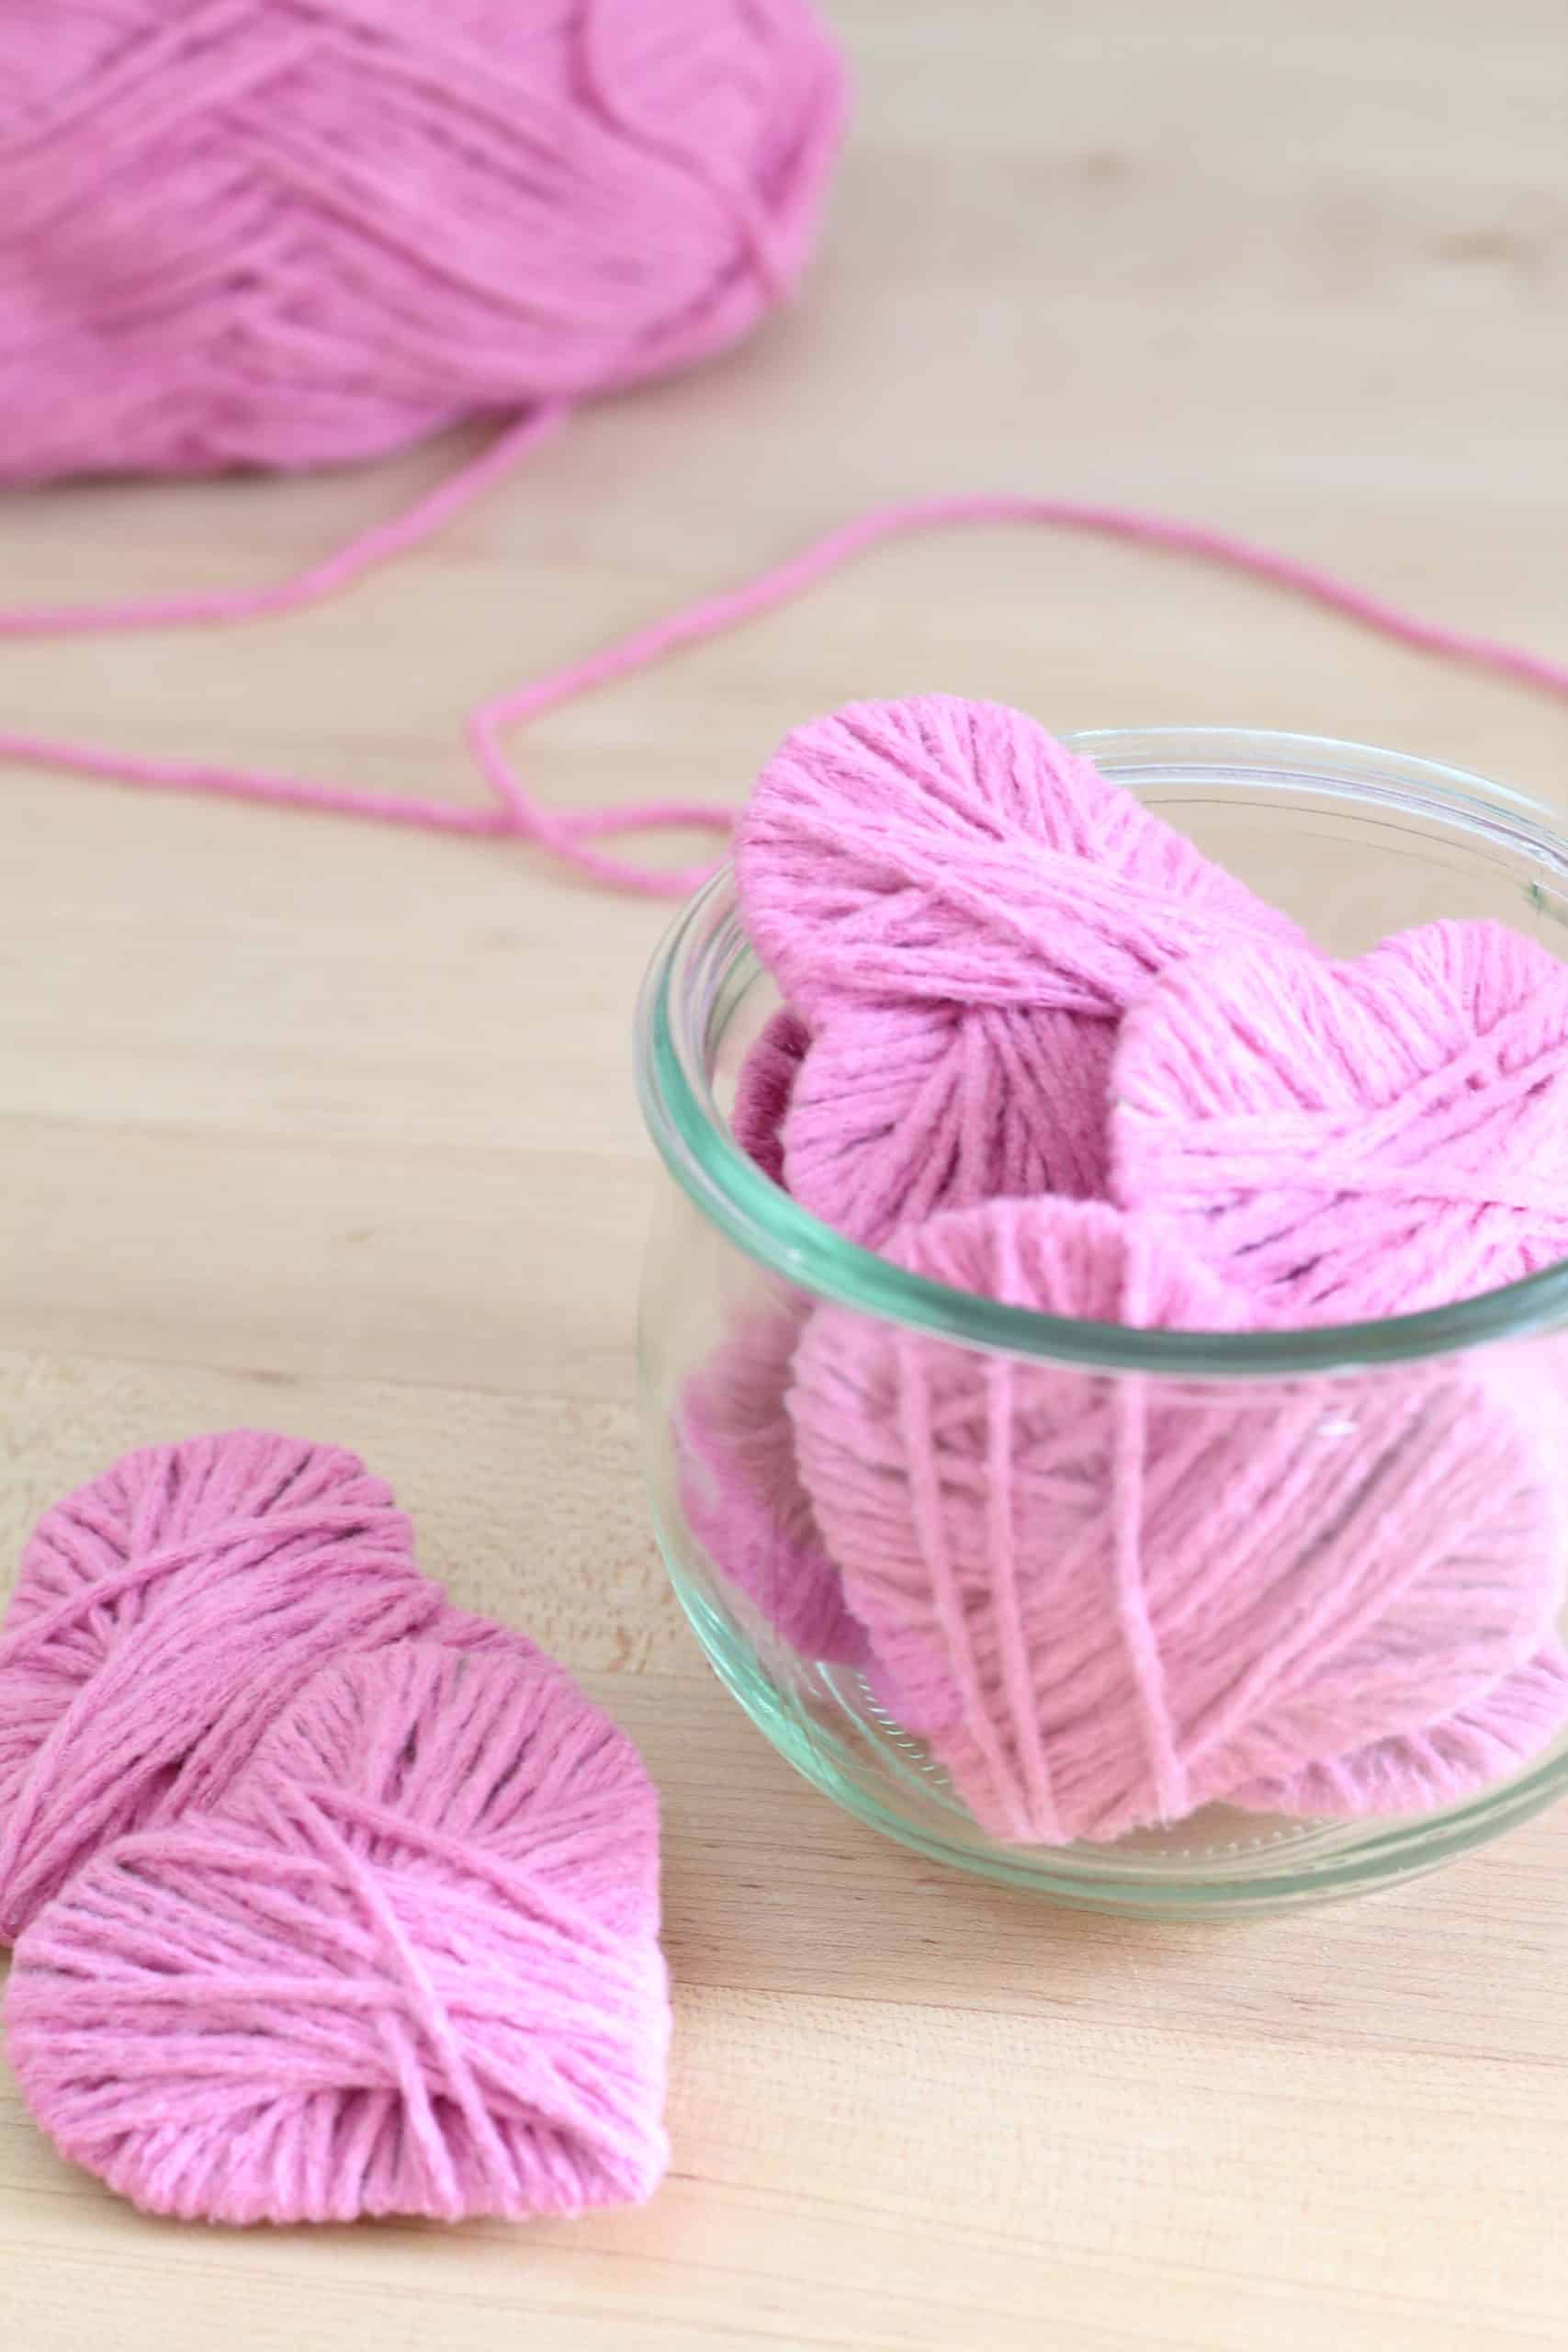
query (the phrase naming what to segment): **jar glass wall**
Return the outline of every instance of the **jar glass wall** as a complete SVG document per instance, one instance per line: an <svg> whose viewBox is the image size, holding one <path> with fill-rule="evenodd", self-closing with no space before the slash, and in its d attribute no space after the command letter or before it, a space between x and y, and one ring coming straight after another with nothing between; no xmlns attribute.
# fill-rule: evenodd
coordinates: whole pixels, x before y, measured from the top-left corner
<svg viewBox="0 0 1568 2352"><path fill-rule="evenodd" d="M728 869L682 912L654 960L639 1019L639 1086L666 1176L649 1248L640 1329L648 1464L656 1530L681 1600L715 1669L756 1724L810 1780L865 1820L935 1858L1079 1903L1179 1912L1258 1907L1356 1891L1424 1871L1535 1812L1568 1782L1568 1739L1453 1801L1441 1753L1429 1762L1433 1801L1337 1819L1333 1785L1309 1777L1276 1805L1263 1682L1278 1716L1281 1626L1314 1611L1329 1554L1375 1580L1394 1538L1473 1561L1529 1544L1561 1558L1568 1462L1561 1420L1568 1265L1455 1306L1368 1325L1241 1336L1135 1329L1043 1316L927 1283L852 1245L802 1211L736 1144L728 1124L739 1072L779 1001L745 940ZM1216 729L1080 735L1076 748L1301 924L1323 951L1350 956L1393 931L1444 916L1500 919L1561 956L1568 931L1568 845L1550 811L1497 787L1421 762L1330 741ZM1101 1487L1134 1419L1146 1485L1169 1494L1156 1547L1169 1624L1202 1621L1214 1651L1201 1708L1161 1764L1162 1702L1106 1664L1104 1624L1058 1605L1115 1575ZM998 1537L994 1480L956 1470L913 1500L904 1406L992 1429L1005 1393L1005 1461L1011 1487ZM1277 1598L1266 1636L1235 1596L1264 1572ZM1463 1626L1471 1679L1483 1676L1489 1622ZM853 1553L855 1610L822 1520ZM863 1601L871 1586L893 1594L868 1643ZM1456 1571L1444 1603L1477 1618ZM1016 1590L996 1604L998 1543ZM1151 1771L1166 1825L1146 1825Z"/></svg>

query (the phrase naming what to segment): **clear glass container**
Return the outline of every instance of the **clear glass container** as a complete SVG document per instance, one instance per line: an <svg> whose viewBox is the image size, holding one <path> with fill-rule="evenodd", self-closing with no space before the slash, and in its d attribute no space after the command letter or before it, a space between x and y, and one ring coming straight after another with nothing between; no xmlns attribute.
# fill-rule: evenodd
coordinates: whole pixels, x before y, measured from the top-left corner
<svg viewBox="0 0 1568 2352"><path fill-rule="evenodd" d="M1326 1497L1348 1463L1351 1494L1371 1448L1446 1447L1456 1477L1492 1443L1501 1414L1568 1488L1568 1453L1556 1422L1568 1308L1568 1264L1450 1307L1370 1324L1245 1336L1141 1330L1043 1316L923 1281L853 1246L798 1207L735 1142L728 1124L739 1070L779 1001L745 940L728 869L684 909L654 959L639 1015L638 1061L644 1112L667 1173L649 1249L640 1340L649 1485L657 1533L680 1600L715 1670L756 1724L809 1780L864 1821L941 1861L1094 1907L1201 1914L1276 1906L1382 1886L1434 1867L1537 1812L1568 1782L1568 1737L1460 1801L1354 1819L1226 1802L1205 1802L1168 1825L1060 1843L1043 1834L1018 1724L988 1759L952 1726L954 1702L868 1658L814 1525L797 1526L796 1428L786 1401L805 1333L825 1328L907 1352L961 1399L1005 1375L1015 1412L1114 1414L1131 1399L1175 1453L1222 1463L1288 1462L1306 1498L1286 1520L1278 1572L1309 1582L1321 1544L1347 1534ZM1228 730L1089 732L1073 745L1297 922L1326 953L1351 956L1393 931L1443 916L1499 918L1562 956L1568 920L1568 842L1551 811L1502 787L1419 761L1331 741ZM1224 1505L1229 1481L1214 1480L1213 1587L1222 1613L1226 1547L1258 1540ZM1226 1669L1239 1679L1254 1667L1239 1621ZM852 1470L862 1435L828 1419ZM1506 1484L1518 1457L1506 1446L1495 1479Z"/></svg>

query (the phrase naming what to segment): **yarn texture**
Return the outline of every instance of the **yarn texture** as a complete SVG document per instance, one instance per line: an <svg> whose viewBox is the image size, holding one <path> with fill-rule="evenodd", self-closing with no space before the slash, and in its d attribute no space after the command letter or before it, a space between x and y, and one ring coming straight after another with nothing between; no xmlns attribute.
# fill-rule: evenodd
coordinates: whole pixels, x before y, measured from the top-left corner
<svg viewBox="0 0 1568 2352"><path fill-rule="evenodd" d="M1439 1364L1359 1387L1349 1417L1332 1380L1262 1385L1245 1405L1222 1387L1087 1375L1069 1367L977 1351L825 1305L799 1344L790 1397L802 1476L850 1606L866 1628L886 1703L926 1735L977 1821L998 1838L1033 1842L1111 1838L1260 1784L1313 1793L1310 1770L1459 1716L1473 1754L1454 1763L1450 1782L1480 1754L1471 1712L1543 1650L1563 1584L1558 1474L1531 1413L1479 1370ZM942 1213L894 1237L886 1254L915 1273L1016 1306L1141 1329L1245 1329L1247 1302L1194 1258L1172 1227L1097 1204L1037 1199Z"/></svg>
<svg viewBox="0 0 1568 2352"><path fill-rule="evenodd" d="M1100 1195L1106 1187L1108 1080L1117 1019L1171 960L1259 935L1296 938L1292 926L1019 711L945 695L917 695L897 703L859 703L794 731L761 775L741 824L736 862L743 916L756 949L813 1034L793 1087L783 1129L784 1181L803 1204L857 1241L874 1248L897 1224L1006 1194Z"/></svg>
<svg viewBox="0 0 1568 2352"><path fill-rule="evenodd" d="M278 1719L222 1802L206 1813L122 1838L92 1859L20 1938L5 2007L12 2062L29 2109L61 2150L149 2212L241 2223L567 2213L649 2195L666 2162L660 2116L670 2019L659 1942L654 1795L631 1745L528 1645L467 1657L424 1643L401 1643L322 1668Z"/></svg>
<svg viewBox="0 0 1568 2352"><path fill-rule="evenodd" d="M786 1400L807 1309L800 1302L784 1301L744 1317L682 1390L676 1429L682 1506L688 1523L727 1580L747 1595L773 1632L806 1657L859 1666L867 1657L866 1634L846 1602L840 1571L823 1545L810 1495L801 1480Z"/></svg>
<svg viewBox="0 0 1568 2352"><path fill-rule="evenodd" d="M1244 945L1168 972L1123 1023L1115 1060L1115 1193L1129 1205L1157 1204L1216 1267L1233 1273L1280 1323L1348 1321L1415 1311L1499 1287L1568 1258L1568 966L1499 922L1449 921L1400 933L1350 964Z"/></svg>
<svg viewBox="0 0 1568 2352"><path fill-rule="evenodd" d="M77 472L197 473L240 465L289 469L378 455L457 422L567 404L696 361L743 334L791 286L809 249L844 110L839 57L805 0L132 0L110 11L72 0L10 0L0 21L0 481L32 481Z"/></svg>
<svg viewBox="0 0 1568 2352"><path fill-rule="evenodd" d="M1373 1744L1343 1757L1320 1760L1282 1780L1267 1781L1229 1792L1227 1801L1247 1810L1301 1816L1347 1819L1427 1811L1459 1801L1507 1778L1544 1749L1568 1722L1568 1657L1555 1636L1525 1666L1509 1672L1485 1695L1427 1728Z"/></svg>
<svg viewBox="0 0 1568 2352"><path fill-rule="evenodd" d="M810 1040L810 1029L792 1006L783 1005L772 1015L749 1050L739 1076L729 1123L734 1138L771 1180L781 1186L785 1182L783 1127Z"/></svg>
<svg viewBox="0 0 1568 2352"><path fill-rule="evenodd" d="M347 1452L263 1433L239 1430L135 1452L47 1512L29 1541L0 1636L0 1939L10 1941L96 1848L115 1836L221 1798L276 1715L319 1668L342 1655L435 1631L446 1620L459 1642L476 1637L414 1566L411 1529L386 1486Z"/></svg>

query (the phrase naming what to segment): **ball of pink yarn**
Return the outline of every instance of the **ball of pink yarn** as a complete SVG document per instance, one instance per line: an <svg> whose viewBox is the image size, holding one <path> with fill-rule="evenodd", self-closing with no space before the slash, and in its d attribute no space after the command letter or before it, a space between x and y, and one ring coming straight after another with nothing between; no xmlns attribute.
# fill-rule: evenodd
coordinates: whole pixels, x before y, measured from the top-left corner
<svg viewBox="0 0 1568 2352"><path fill-rule="evenodd" d="M289 469L368 457L462 420L580 398L695 361L740 335L791 285L808 253L843 111L840 63L805 0L235 0L224 6L133 0L109 10L77 0L10 0L0 19L0 481L34 481L84 470L191 473L239 465Z"/></svg>
<svg viewBox="0 0 1568 2352"><path fill-rule="evenodd" d="M105 1839L221 1796L278 1710L321 1665L338 1655L437 1629L446 1615L442 1592L415 1569L410 1529L385 1485L345 1451L257 1432L237 1430L137 1451L49 1510L28 1542L0 1638L0 1938L9 1941Z"/></svg>
<svg viewBox="0 0 1568 2352"><path fill-rule="evenodd" d="M1446 1363L1355 1385L1310 1379L1255 1389L1102 1377L1046 1362L987 1353L825 1306L799 1346L790 1398L804 1482L893 1706L925 1732L976 1818L994 1837L1034 1843L1111 1838L1258 1784L1294 1785L1307 1770L1462 1714L1541 1651L1562 1591L1562 1544L1554 1463L1529 1407L1484 1372ZM886 1254L922 1276L1035 1311L1145 1328L1236 1329L1247 1306L1161 1223L1097 1204L1048 1200L946 1212L895 1238Z"/></svg>
<svg viewBox="0 0 1568 2352"><path fill-rule="evenodd" d="M299 1695L219 1810L123 1838L95 1858L19 1940L6 2007L11 2059L28 2108L62 2152L150 2212L233 2223L351 2221L367 2215L559 2215L648 2196L666 2162L660 2117L670 2013L659 1945L656 1801L633 1747L561 1675L530 1653L468 1657L413 1642L325 1668Z"/></svg>
<svg viewBox="0 0 1568 2352"><path fill-rule="evenodd" d="M1019 711L942 695L896 702L855 704L793 731L761 775L740 824L737 865L743 917L756 950L815 1034L793 1088L784 1131L784 1178L797 1200L854 1239L874 1248L897 1224L1005 1194L1097 1195L1106 1181L1108 1077L1117 1020L1171 960L1261 934L1297 939L1293 926Z"/></svg>
<svg viewBox="0 0 1568 2352"><path fill-rule="evenodd" d="M1239 945L1171 969L1127 1015L1115 1057L1114 1191L1127 1205L1155 1207L1178 1221L1196 1250L1247 1289L1271 1321L1294 1325L1411 1313L1503 1285L1568 1258L1568 966L1499 922L1440 922L1395 935L1356 961L1335 965L1273 943Z"/></svg>

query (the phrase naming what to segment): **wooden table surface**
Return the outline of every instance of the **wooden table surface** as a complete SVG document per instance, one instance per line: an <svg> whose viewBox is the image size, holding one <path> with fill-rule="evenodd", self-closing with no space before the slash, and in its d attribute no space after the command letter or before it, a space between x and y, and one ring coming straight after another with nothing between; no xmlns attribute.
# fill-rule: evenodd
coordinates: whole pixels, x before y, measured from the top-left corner
<svg viewBox="0 0 1568 2352"><path fill-rule="evenodd" d="M523 852L10 773L0 796L0 1532L7 1562L37 1511L130 1444L248 1420L362 1449L413 1511L429 1569L558 1650L642 1744L665 1800L668 1934L677 2009L671 2177L649 2210L567 2226L227 2234L145 2222L56 2158L0 2080L0 2338L16 2352L719 2352L750 2345L820 2352L1482 2352L1568 2342L1563 1995L1568 1961L1568 1809L1413 1889L1355 1905L1223 1928L1096 1921L933 1871L808 1792L719 1691L682 1627L650 1544L636 1461L631 1331L651 1171L629 1089L629 1009L664 910L597 894ZM399 789L472 793L454 721L468 702L759 564L868 501L952 487L1016 487L1149 503L1266 537L1444 616L1564 650L1568 472L1568 61L1559 0L1103 0L1091 11L999 0L840 0L861 101L823 261L800 308L708 373L604 405L434 547L325 610L243 631L3 649L2 720L177 754L221 753ZM538 788L561 802L679 790L737 797L784 727L848 695L940 686L1018 699L1055 727L1200 719L1312 729L1438 754L1568 798L1564 711L1381 645L1250 584L1125 549L1010 529L916 543L869 559L798 609L549 719L522 749ZM279 575L439 474L451 447L321 481L74 489L0 504L0 580L7 601Z"/></svg>

